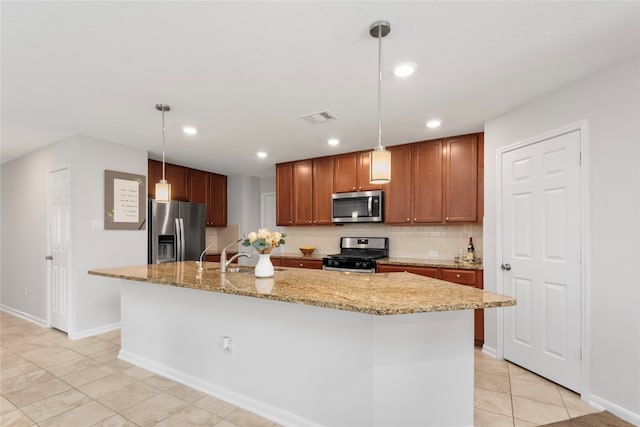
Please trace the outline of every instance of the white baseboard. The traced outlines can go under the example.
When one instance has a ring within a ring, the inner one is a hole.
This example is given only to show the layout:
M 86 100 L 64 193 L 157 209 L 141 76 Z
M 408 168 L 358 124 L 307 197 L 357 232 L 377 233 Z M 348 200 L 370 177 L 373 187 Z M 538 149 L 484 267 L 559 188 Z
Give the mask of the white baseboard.
M 482 347 L 482 352 L 494 358 L 498 358 L 497 355 L 497 351 L 496 349 L 485 344 Z
M 586 400 L 591 404 L 608 411 L 620 418 L 636 426 L 640 426 L 640 414 L 633 412 L 629 410 L 604 399 L 596 395 L 590 394 Z
M 74 340 L 85 338 L 98 335 L 112 331 L 120 328 L 120 322 L 102 326 L 77 332 L 69 332 L 68 335 L 69 339 Z
M 13 308 L 2 304 L 0 306 L 0 310 L 31 322 L 43 327 L 47 328 L 51 327 L 50 326 L 47 321 L 47 320 L 36 317 L 29 314 Z
M 150 371 L 171 379 L 197 390 L 226 401 L 234 405 L 242 408 L 283 425 L 290 425 L 302 427 L 320 427 L 319 425 L 307 419 L 291 413 L 280 408 L 269 405 L 245 395 L 240 394 L 184 373 L 175 369 L 129 352 L 124 350 L 120 350 L 118 358 Z

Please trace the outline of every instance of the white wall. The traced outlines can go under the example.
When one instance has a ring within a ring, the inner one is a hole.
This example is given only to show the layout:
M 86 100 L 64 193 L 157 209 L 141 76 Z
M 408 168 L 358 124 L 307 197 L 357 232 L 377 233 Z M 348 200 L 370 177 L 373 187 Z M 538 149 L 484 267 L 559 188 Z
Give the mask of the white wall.
M 3 308 L 20 313 L 46 325 L 47 264 L 44 258 L 47 254 L 47 181 L 49 172 L 65 166 L 70 166 L 71 186 L 71 265 L 72 309 L 69 333 L 71 337 L 80 337 L 116 326 L 120 321 L 120 306 L 119 289 L 98 277 L 86 274 L 88 269 L 127 265 L 146 264 L 146 230 L 91 230 L 91 220 L 104 220 L 104 169 L 146 175 L 147 171 L 147 153 L 116 144 L 81 136 L 74 136 L 2 165 L 1 169 L 2 201 L 1 301 Z M 24 296 L 23 287 L 28 287 L 28 297 Z
M 239 238 L 253 231 L 257 231 L 260 225 L 260 215 L 261 211 L 260 200 L 260 179 L 246 175 L 233 175 L 228 177 L 227 199 L 228 203 L 228 225 L 237 224 L 239 229 Z M 257 263 L 257 257 L 248 258 L 240 258 L 240 263 L 245 264 L 253 264 Z
M 583 380 L 587 398 L 636 423 L 640 422 L 640 279 L 638 268 L 640 253 L 638 244 L 640 212 L 639 208 L 640 178 L 638 164 L 640 140 L 640 61 L 635 58 L 568 86 L 485 123 L 485 198 L 484 245 L 485 289 L 495 290 L 500 271 L 496 251 L 496 171 L 499 167 L 496 158 L 497 149 L 582 120 L 588 120 L 587 144 L 589 148 L 584 166 L 589 172 L 588 182 L 587 229 L 590 248 L 584 259 L 588 261 L 586 283 L 590 304 L 586 307 L 588 334 L 582 351 L 588 372 Z M 495 349 L 498 345 L 496 310 L 485 310 L 485 343 Z

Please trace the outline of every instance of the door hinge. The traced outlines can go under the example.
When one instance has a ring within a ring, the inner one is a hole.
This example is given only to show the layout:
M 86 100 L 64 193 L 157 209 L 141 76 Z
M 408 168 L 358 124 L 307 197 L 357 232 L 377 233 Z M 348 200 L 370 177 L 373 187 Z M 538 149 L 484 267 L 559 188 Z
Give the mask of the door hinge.
M 579 351 L 579 360 L 582 361 L 582 348 L 580 348 Z
M 578 157 L 578 165 L 581 165 L 582 164 L 581 153 L 580 151 L 578 154 L 579 159 Z

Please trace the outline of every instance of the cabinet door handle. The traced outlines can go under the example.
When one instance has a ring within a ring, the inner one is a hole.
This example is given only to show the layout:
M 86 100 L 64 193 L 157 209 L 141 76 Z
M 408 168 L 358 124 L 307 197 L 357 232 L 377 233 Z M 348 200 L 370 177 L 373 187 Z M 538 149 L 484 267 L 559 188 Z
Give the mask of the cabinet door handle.
M 446 217 L 445 220 L 448 221 L 449 221 L 449 217 Z
M 414 221 L 417 221 L 417 218 L 414 218 Z
M 410 220 L 410 218 L 406 218 L 406 221 L 409 222 Z
M 299 267 L 303 267 L 303 264 L 301 263 L 300 262 Z
M 456 277 L 459 278 L 461 277 L 460 274 L 456 274 Z

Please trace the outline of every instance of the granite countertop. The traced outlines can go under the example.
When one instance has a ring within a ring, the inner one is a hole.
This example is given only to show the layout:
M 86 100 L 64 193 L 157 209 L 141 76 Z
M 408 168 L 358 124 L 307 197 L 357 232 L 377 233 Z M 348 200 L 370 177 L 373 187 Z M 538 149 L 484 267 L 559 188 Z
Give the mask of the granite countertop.
M 277 267 L 274 278 L 261 279 L 254 276 L 252 268 L 241 268 L 239 272 L 219 273 L 219 263 L 204 262 L 204 272 L 198 273 L 196 261 L 89 270 L 89 274 L 121 279 L 245 296 L 378 315 L 387 315 L 511 306 L 517 303 L 514 298 L 409 273 L 393 273 L 359 274 L 318 270 Z

